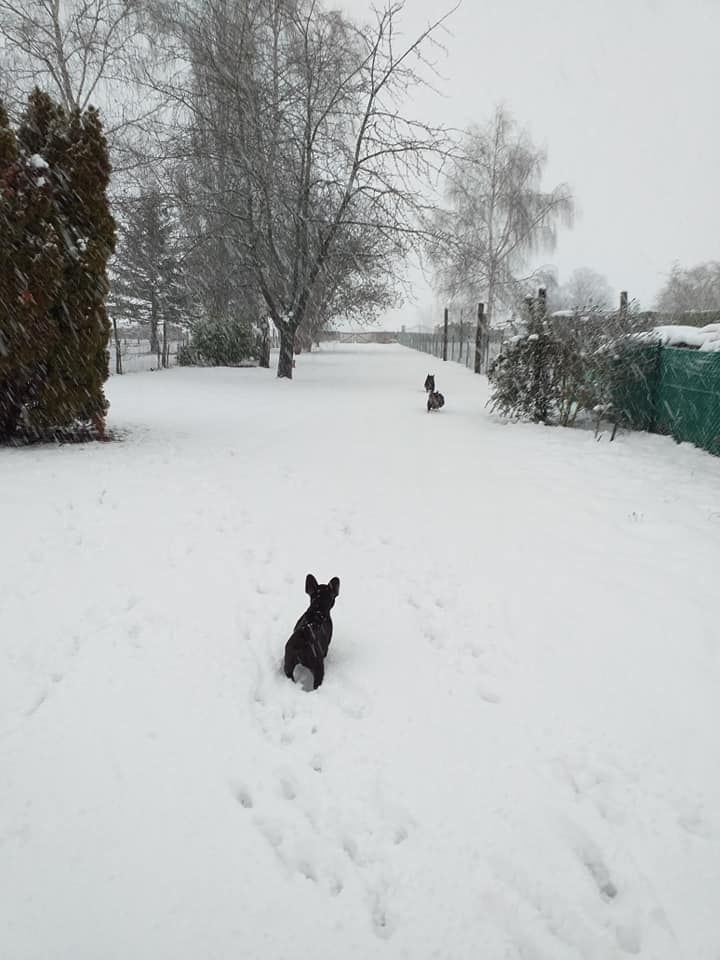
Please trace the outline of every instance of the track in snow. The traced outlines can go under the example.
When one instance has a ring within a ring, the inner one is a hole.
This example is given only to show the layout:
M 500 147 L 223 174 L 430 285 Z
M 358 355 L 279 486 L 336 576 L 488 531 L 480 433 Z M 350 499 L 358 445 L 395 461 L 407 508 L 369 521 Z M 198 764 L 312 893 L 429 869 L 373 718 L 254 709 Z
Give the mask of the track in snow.
M 111 424 L 128 433 L 122 444 L 0 452 L 0 945 L 11 960 L 270 958 L 561 960 L 625 958 L 717 960 L 716 894 L 720 870 L 720 774 L 709 758 L 720 755 L 716 709 L 719 666 L 713 571 L 720 569 L 719 461 L 655 436 L 623 435 L 613 444 L 583 432 L 504 424 L 487 413 L 485 379 L 400 347 L 351 346 L 300 357 L 293 384 L 260 370 L 176 370 L 111 380 Z M 303 607 L 307 572 L 342 580 L 325 685 L 306 695 L 281 676 L 282 646 Z M 429 370 L 447 399 L 440 414 L 427 415 L 422 384 Z

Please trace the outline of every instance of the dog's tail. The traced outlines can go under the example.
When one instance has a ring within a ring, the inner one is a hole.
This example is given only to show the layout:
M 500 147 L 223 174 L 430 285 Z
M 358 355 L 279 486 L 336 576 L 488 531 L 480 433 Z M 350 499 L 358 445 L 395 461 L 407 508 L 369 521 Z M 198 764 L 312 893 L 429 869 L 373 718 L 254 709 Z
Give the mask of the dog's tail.
M 294 667 L 292 677 L 293 681 L 301 686 L 304 691 L 308 692 L 314 690 L 314 677 L 311 670 L 299 663 Z

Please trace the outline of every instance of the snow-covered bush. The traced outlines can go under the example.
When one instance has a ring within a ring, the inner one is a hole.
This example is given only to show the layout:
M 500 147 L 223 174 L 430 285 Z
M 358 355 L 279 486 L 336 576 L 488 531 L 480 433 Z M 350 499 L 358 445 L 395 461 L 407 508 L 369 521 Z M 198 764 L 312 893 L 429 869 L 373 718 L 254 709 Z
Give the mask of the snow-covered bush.
M 201 366 L 202 364 L 196 351 L 192 345 L 188 343 L 179 345 L 177 352 L 177 362 L 178 366 Z
M 639 350 L 640 344 L 629 336 L 636 321 L 624 314 L 594 311 L 586 314 L 563 311 L 548 317 L 534 313 L 528 324 L 528 333 L 511 339 L 490 367 L 489 376 L 493 390 L 490 401 L 492 409 L 512 418 L 571 426 L 582 416 L 621 420 L 623 407 L 628 389 L 643 390 L 641 385 L 647 374 L 646 351 Z
M 178 356 L 178 363 L 182 365 L 227 366 L 236 366 L 254 356 L 256 351 L 256 335 L 251 324 L 231 318 L 223 319 L 213 319 L 205 318 L 195 324 L 190 345 L 182 349 Z
M 552 405 L 551 382 L 550 376 L 552 369 L 551 353 L 554 346 L 546 329 L 540 329 L 528 335 L 513 337 L 490 366 L 488 374 L 493 390 L 490 403 L 492 409 L 512 418 L 528 419 L 538 422 L 546 421 Z

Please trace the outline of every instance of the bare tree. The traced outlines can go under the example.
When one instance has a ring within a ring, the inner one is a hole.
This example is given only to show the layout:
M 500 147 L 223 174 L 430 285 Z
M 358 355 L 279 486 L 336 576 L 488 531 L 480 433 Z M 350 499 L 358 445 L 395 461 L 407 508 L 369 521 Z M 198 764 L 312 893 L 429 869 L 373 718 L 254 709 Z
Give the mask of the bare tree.
M 395 245 L 391 238 L 377 234 L 368 236 L 368 232 L 360 228 L 345 230 L 335 245 L 313 289 L 304 320 L 298 331 L 301 345 L 308 349 L 318 338 L 320 333 L 338 319 L 370 325 L 377 321 L 379 315 L 397 305 L 399 294 L 392 267 L 396 259 Z
M 11 111 L 21 109 L 26 94 L 36 85 L 47 91 L 69 111 L 95 106 L 101 112 L 113 162 L 117 190 L 117 174 L 124 174 L 145 163 L 149 144 L 153 140 L 152 121 L 161 105 L 148 89 L 139 83 L 146 61 L 153 58 L 153 41 L 145 26 L 145 4 L 140 0 L 0 0 L 0 58 L 3 62 L 0 78 L 0 92 Z
M 337 301 L 336 294 L 328 295 L 344 272 L 345 282 L 358 271 L 337 269 L 336 251 L 350 250 L 352 237 L 361 236 L 372 250 L 385 240 L 388 268 L 418 235 L 419 183 L 435 171 L 449 144 L 444 132 L 404 116 L 399 105 L 411 89 L 423 83 L 421 71 L 444 17 L 429 26 L 418 38 L 403 47 L 397 30 L 403 3 L 392 3 L 376 13 L 372 26 L 362 26 L 312 0 L 253 0 L 232 6 L 221 0 L 204 0 L 177 7 L 158 6 L 160 24 L 174 42 L 174 63 L 184 61 L 189 69 L 184 78 L 162 86 L 163 94 L 175 102 L 188 130 L 185 145 L 194 200 L 204 209 L 208 227 L 233 253 L 237 273 L 251 277 L 280 336 L 279 377 L 291 377 L 294 337 L 313 310 Z
M 581 267 L 574 270 L 566 282 L 559 287 L 552 302 L 554 306 L 565 309 L 603 311 L 609 310 L 613 306 L 614 298 L 613 291 L 606 277 L 591 268 Z
M 437 288 L 446 297 L 485 301 L 487 324 L 491 324 L 498 303 L 509 305 L 515 300 L 523 271 L 533 253 L 555 247 L 558 225 L 572 223 L 574 204 L 568 185 L 561 184 L 548 191 L 543 189 L 542 182 L 546 156 L 515 123 L 505 108 L 499 107 L 485 127 L 474 126 L 466 131 L 459 155 L 454 158 L 445 186 L 446 207 L 435 214 L 433 220 L 436 230 L 429 251 Z
M 96 101 L 102 81 L 118 78 L 118 68 L 125 63 L 128 46 L 139 30 L 135 16 L 139 6 L 138 0 L 0 0 L 0 33 L 11 63 L 11 69 L 19 86 L 25 88 L 41 84 L 69 110 L 85 108 Z
M 660 312 L 671 314 L 678 314 L 690 312 L 720 312 L 720 261 L 710 261 L 690 268 L 682 268 L 678 263 L 674 264 L 657 300 L 657 307 Z

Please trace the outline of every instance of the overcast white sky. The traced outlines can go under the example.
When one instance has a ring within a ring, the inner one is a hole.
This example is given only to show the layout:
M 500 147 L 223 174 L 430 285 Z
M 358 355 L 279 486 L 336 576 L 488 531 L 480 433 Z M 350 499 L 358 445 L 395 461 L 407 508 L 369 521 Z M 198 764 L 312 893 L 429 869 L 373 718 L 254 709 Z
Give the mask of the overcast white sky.
M 575 227 L 562 233 L 557 250 L 541 259 L 557 265 L 561 281 L 577 266 L 589 266 L 606 275 L 615 290 L 626 289 L 646 307 L 651 307 L 666 272 L 675 259 L 685 266 L 720 257 L 720 0 L 465 0 L 448 23 L 442 100 L 424 92 L 417 102 L 417 113 L 460 128 L 473 121 L 485 121 L 497 102 L 504 102 L 548 154 L 546 187 L 566 180 L 574 192 L 578 210 Z M 409 38 L 451 5 L 442 0 L 407 0 L 403 20 Z M 424 283 L 415 286 L 419 304 L 408 304 L 389 326 L 401 321 L 414 326 L 433 298 Z M 367 18 L 368 0 L 343 0 L 343 6 L 360 19 Z

